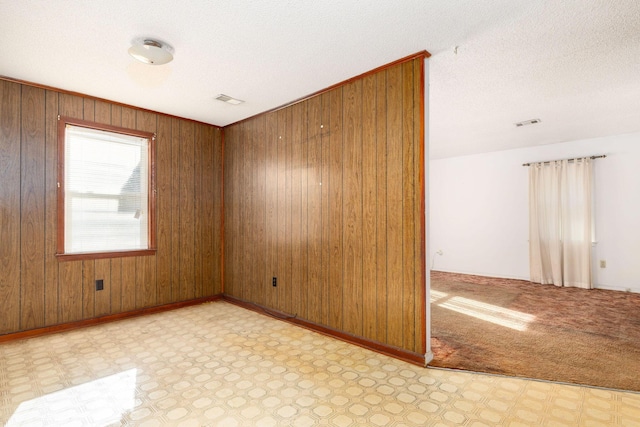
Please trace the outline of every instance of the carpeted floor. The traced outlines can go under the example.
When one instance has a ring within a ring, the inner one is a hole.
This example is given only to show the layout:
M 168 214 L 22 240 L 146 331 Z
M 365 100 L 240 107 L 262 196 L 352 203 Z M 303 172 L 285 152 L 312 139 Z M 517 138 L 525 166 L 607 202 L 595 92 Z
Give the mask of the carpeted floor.
M 431 275 L 431 315 L 433 366 L 589 385 L 618 389 L 640 391 L 640 294 L 593 289 L 561 288 L 550 285 L 541 285 L 519 280 L 500 279 L 433 271 Z

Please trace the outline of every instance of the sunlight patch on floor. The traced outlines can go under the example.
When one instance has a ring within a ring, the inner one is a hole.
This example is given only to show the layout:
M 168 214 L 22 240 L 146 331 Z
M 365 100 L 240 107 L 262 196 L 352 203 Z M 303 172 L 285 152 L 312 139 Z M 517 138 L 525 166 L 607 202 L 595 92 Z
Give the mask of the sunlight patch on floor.
M 49 425 L 80 425 L 107 426 L 119 422 L 123 415 L 135 407 L 135 391 L 137 370 L 135 368 L 95 380 L 22 402 L 8 421 L 6 427 L 15 427 L 46 420 Z
M 457 296 L 438 303 L 438 306 L 444 308 L 479 319 L 520 331 L 526 331 L 529 324 L 535 320 L 535 316 L 529 314 L 474 300 Z M 431 293 L 431 302 L 437 302 L 443 299 L 448 294 L 432 290 Z
M 431 289 L 433 290 L 430 290 L 430 303 L 434 303 L 448 296 L 448 294 L 440 291 L 435 290 Z

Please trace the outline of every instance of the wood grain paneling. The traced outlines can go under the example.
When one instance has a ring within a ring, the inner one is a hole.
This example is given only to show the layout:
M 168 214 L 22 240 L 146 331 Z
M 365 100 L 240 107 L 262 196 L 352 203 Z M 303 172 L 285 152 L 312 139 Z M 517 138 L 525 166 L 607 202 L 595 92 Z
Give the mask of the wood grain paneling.
M 370 144 L 363 144 L 362 161 L 362 266 L 377 266 L 376 242 L 377 165 L 376 161 L 377 151 L 376 116 L 376 81 L 375 74 L 364 78 L 362 82 L 362 105 L 371 107 L 362 109 L 362 141 L 370 141 Z M 363 317 L 362 322 L 364 329 L 361 335 L 374 341 L 377 337 L 376 331 L 377 325 L 377 285 L 376 268 L 362 268 L 362 295 Z
M 20 309 L 21 278 L 20 273 L 21 262 L 20 245 L 21 238 L 20 229 L 21 224 L 20 211 L 20 164 L 21 105 L 20 98 L 21 88 L 18 84 L 0 81 L 0 183 L 0 237 L 0 299 L 3 303 L 3 312 L 0 318 L 0 333 L 6 333 L 19 329 L 21 316 Z
M 157 161 L 156 165 L 157 183 L 157 241 L 158 249 L 156 254 L 157 262 L 157 298 L 158 304 L 166 304 L 172 301 L 171 284 L 172 256 L 171 220 L 172 216 L 172 160 L 171 151 L 172 147 L 171 140 L 171 118 L 162 116 L 158 120 L 158 126 L 156 150 Z
M 302 200 L 304 192 L 302 185 L 302 176 L 306 171 L 303 162 L 303 149 L 302 122 L 305 117 L 304 111 L 305 103 L 298 103 L 292 107 L 291 138 L 291 178 L 292 182 L 291 191 L 291 245 L 293 253 L 292 258 L 290 289 L 291 305 L 291 313 L 296 316 L 306 318 L 302 312 L 304 308 L 303 303 L 303 291 L 302 286 L 307 285 L 302 280 L 303 251 L 306 247 L 306 237 L 302 233 Z
M 252 181 L 251 186 L 254 199 L 251 205 L 253 222 L 253 245 L 251 249 L 255 263 L 251 269 L 248 284 L 252 295 L 251 299 L 259 304 L 264 304 L 268 281 L 266 271 L 267 253 L 265 229 L 267 205 L 266 200 L 266 171 L 268 164 L 265 148 L 265 115 L 260 115 L 252 122 L 253 126 L 251 134 L 253 140 L 251 145 L 253 157 Z
M 265 239 L 266 257 L 265 274 L 264 281 L 269 284 L 273 277 L 276 277 L 278 269 L 278 219 L 277 215 L 278 193 L 279 183 L 278 178 L 278 120 L 277 113 L 272 112 L 265 116 L 265 199 L 266 204 L 265 223 Z M 277 287 L 269 286 L 265 286 L 264 306 L 278 307 Z
M 208 144 L 211 148 L 212 154 L 212 163 L 205 168 L 209 173 L 209 178 L 206 183 L 213 183 L 213 185 L 207 185 L 205 189 L 208 188 L 208 197 L 207 201 L 211 210 L 208 222 L 209 229 L 205 230 L 205 234 L 210 239 L 211 255 L 206 258 L 203 262 L 210 267 L 210 277 L 205 276 L 205 283 L 212 282 L 209 290 L 204 293 L 208 295 L 218 295 L 224 291 L 223 272 L 224 272 L 223 265 L 224 254 L 223 250 L 224 228 L 224 215 L 223 211 L 224 203 L 223 188 L 224 166 L 223 162 L 224 136 L 221 128 L 212 128 L 209 133 Z
M 387 342 L 387 299 L 388 295 L 387 280 L 387 166 L 387 119 L 386 72 L 375 74 L 376 82 L 376 122 L 375 126 L 376 146 L 376 175 L 377 179 L 376 188 L 376 259 L 380 261 L 376 265 L 376 335 L 374 339 L 380 342 Z
M 298 263 L 300 267 L 300 272 L 299 281 L 294 287 L 299 293 L 296 302 L 298 307 L 296 311 L 297 315 L 302 318 L 308 318 L 309 305 L 305 301 L 305 295 L 309 292 L 308 283 L 308 266 L 309 262 L 308 257 L 309 242 L 308 225 L 308 162 L 308 141 L 307 137 L 308 123 L 308 99 L 298 104 L 301 110 L 300 142 L 301 142 L 299 162 L 296 167 L 298 171 L 297 176 L 300 181 L 300 192 L 299 196 L 300 212 L 300 227 L 299 256 Z M 295 125 L 291 127 L 295 133 L 296 127 Z
M 91 318 L 95 317 L 95 260 L 86 260 L 82 262 L 82 318 Z
M 0 298 L 2 305 L 0 320 L 0 334 L 10 334 L 115 314 L 219 294 L 221 290 L 222 218 L 222 132 L 219 128 L 51 89 L 46 89 L 0 79 L 0 246 Z M 59 115 L 157 133 L 156 145 L 157 221 L 157 255 L 151 256 L 75 261 L 60 261 L 55 257 L 57 229 L 57 127 Z M 96 292 L 95 282 L 103 279 L 104 289 Z
M 413 100 L 413 65 L 410 61 L 402 65 L 402 86 L 403 90 L 402 131 L 403 138 L 402 143 L 402 176 L 403 188 L 402 201 L 403 217 L 402 221 L 403 227 L 403 305 L 402 309 L 403 315 L 403 348 L 411 349 L 415 347 L 415 329 L 416 325 L 415 312 L 416 296 L 414 286 L 416 263 L 416 258 L 414 242 L 420 238 L 416 236 L 415 223 L 417 219 L 414 210 L 416 198 L 416 179 L 413 148 L 415 144 L 413 133 L 414 129 Z
M 59 297 L 58 262 L 55 256 L 57 245 L 56 237 L 57 215 L 57 161 L 58 157 L 57 148 L 57 135 L 58 93 L 47 89 L 46 93 L 45 108 L 46 133 L 44 166 L 45 170 L 45 192 L 44 196 L 45 202 L 45 323 L 48 326 L 59 323 Z
M 213 135 L 213 129 L 205 126 L 200 126 L 200 135 L 197 140 L 199 144 L 199 155 L 200 159 L 199 164 L 200 175 L 199 180 L 200 184 L 198 194 L 203 195 L 197 199 L 199 203 L 197 211 L 198 225 L 200 240 L 199 262 L 200 270 L 198 279 L 200 296 L 209 295 L 213 293 L 215 283 L 220 281 L 215 279 L 213 271 L 214 263 L 209 262 L 213 256 L 213 240 L 215 236 L 215 232 L 213 212 L 215 208 L 214 201 L 213 186 L 207 185 L 208 182 L 212 182 L 215 178 L 213 169 L 206 166 L 213 164 L 213 155 L 214 153 L 212 141 Z
M 172 198 L 171 213 L 171 292 L 173 301 L 177 301 L 182 299 L 181 286 L 181 237 L 181 217 L 182 209 L 180 197 L 181 193 L 181 159 L 182 149 L 181 145 L 180 120 L 173 118 L 171 132 L 171 174 L 172 178 L 171 192 Z M 185 235 L 184 238 L 189 238 Z
M 95 302 L 95 316 L 97 317 L 106 315 L 111 313 L 111 300 L 110 296 L 111 292 L 111 259 L 100 259 L 95 261 L 94 280 L 103 280 L 103 291 L 96 291 Z
M 345 331 L 358 336 L 362 336 L 362 318 L 363 314 L 362 299 L 362 254 L 363 250 L 362 219 L 362 80 L 345 85 L 343 92 L 343 156 L 342 160 L 343 170 L 343 261 L 343 295 L 344 299 L 343 314 L 343 327 Z
M 276 233 L 277 237 L 276 239 L 277 267 L 272 277 L 276 277 L 279 282 L 279 286 L 275 287 L 277 304 L 274 307 L 283 311 L 290 311 L 289 306 L 288 289 L 290 281 L 291 258 L 290 231 L 289 223 L 290 219 L 289 213 L 290 213 L 288 198 L 290 173 L 288 173 L 289 161 L 289 143 L 287 139 L 286 128 L 290 111 L 288 108 L 277 112 L 277 181 L 278 185 L 277 192 L 277 215 L 278 223 Z
M 113 314 L 119 313 L 123 311 L 122 300 L 122 258 L 111 259 L 110 281 L 111 283 L 110 292 L 110 296 L 111 308 L 110 312 Z
M 283 253 L 284 264 L 283 268 L 278 270 L 276 277 L 280 277 L 281 296 L 280 305 L 283 311 L 292 312 L 292 267 L 294 252 L 294 247 L 292 237 L 292 179 L 293 175 L 292 170 L 292 130 L 291 126 L 292 118 L 292 109 L 284 109 L 279 116 L 279 132 L 282 139 L 280 140 L 284 153 L 284 166 L 285 170 L 284 183 L 285 184 L 283 197 L 284 203 L 284 222 L 285 226 L 284 243 L 284 255 Z
M 212 249 L 212 277 L 213 285 L 211 294 L 214 295 L 224 292 L 224 251 L 223 247 L 224 235 L 224 194 L 223 190 L 224 170 L 224 134 L 221 128 L 214 128 L 211 133 L 211 140 L 208 142 L 212 145 L 213 155 L 213 163 L 207 170 L 212 170 L 211 175 L 213 178 L 211 187 L 211 203 L 213 208 L 211 225 L 212 229 L 212 237 L 211 241 Z
M 416 239 L 414 241 L 415 247 L 416 263 L 414 283 L 416 332 L 415 350 L 427 349 L 427 334 L 426 325 L 428 300 L 426 301 L 427 290 L 426 285 L 426 248 L 425 233 L 426 229 L 425 216 L 426 212 L 425 199 L 425 145 L 422 141 L 425 129 L 425 100 L 422 94 L 414 91 L 413 96 L 414 131 L 413 135 L 414 141 L 414 150 L 413 157 L 415 170 L 420 172 L 416 175 L 416 194 L 423 196 L 417 198 L 414 207 Z M 413 70 L 414 87 L 424 87 L 424 61 L 413 61 L 414 72 Z M 420 336 L 422 341 L 417 341 Z
M 322 217 L 321 226 L 321 264 L 320 268 L 321 276 L 321 295 L 320 293 L 321 320 L 317 323 L 329 325 L 329 284 L 330 276 L 329 272 L 330 260 L 330 196 L 331 192 L 330 181 L 330 108 L 331 95 L 328 91 L 320 96 L 322 101 L 321 114 L 321 131 L 320 135 L 321 153 L 320 167 L 322 172 L 321 177 L 322 190 L 321 191 L 321 213 Z
M 344 284 L 343 277 L 344 273 L 343 266 L 343 138 L 342 134 L 343 118 L 343 91 L 341 87 L 330 92 L 330 121 L 329 160 L 329 190 L 330 194 L 329 209 L 329 242 L 330 247 L 329 262 L 329 298 L 327 302 L 329 314 L 328 326 L 339 330 L 343 330 L 343 302 Z
M 197 123 L 194 130 L 194 181 L 193 186 L 194 190 L 194 194 L 202 194 L 202 165 L 203 161 L 202 142 L 203 135 L 202 126 Z M 194 197 L 194 246 L 204 249 L 202 237 L 203 225 L 203 197 Z M 201 297 L 203 293 L 203 277 L 202 262 L 203 250 L 199 251 L 195 251 L 193 256 L 194 266 L 194 297 L 197 298 Z
M 402 347 L 403 341 L 402 335 L 403 331 L 402 295 L 403 285 L 403 237 L 402 208 L 403 204 L 402 155 L 402 67 L 395 67 L 387 70 L 387 135 L 386 139 L 387 147 L 387 197 L 386 201 L 387 227 L 387 259 L 387 342 L 397 347 Z
M 224 181 L 226 184 L 224 190 L 225 203 L 224 204 L 224 240 L 226 244 L 224 248 L 224 257 L 226 261 L 224 271 L 224 292 L 233 295 L 237 294 L 236 286 L 238 282 L 237 278 L 237 271 L 240 267 L 237 246 L 238 240 L 234 240 L 234 236 L 238 236 L 240 234 L 238 217 L 239 213 L 239 205 L 238 182 L 239 170 L 238 157 L 237 153 L 239 149 L 238 139 L 237 135 L 239 128 L 238 126 L 225 130 L 224 138 L 225 142 L 224 153 L 225 153 L 224 172 Z
M 238 179 L 239 185 L 237 193 L 240 198 L 239 204 L 240 232 L 244 235 L 250 235 L 253 231 L 251 227 L 254 220 L 251 213 L 252 189 L 252 171 L 251 164 L 252 154 L 251 150 L 241 148 L 242 152 L 239 168 L 240 173 Z M 240 264 L 235 276 L 240 279 L 236 291 L 240 298 L 251 299 L 248 290 L 248 281 L 252 280 L 251 267 L 249 264 L 253 261 L 253 242 L 243 239 L 238 242 L 237 249 L 237 254 Z M 251 133 L 249 130 L 250 123 L 244 123 L 240 128 L 240 140 L 245 140 Z
M 21 287 L 21 327 L 28 329 L 45 326 L 45 321 L 45 215 L 45 199 L 43 198 L 45 181 L 45 94 L 45 90 L 29 87 L 22 87 L 21 106 L 21 189 Z
M 225 257 L 226 294 L 233 298 L 272 308 L 308 322 L 420 355 L 426 351 L 423 322 L 425 310 L 423 258 L 424 254 L 423 191 L 423 103 L 422 56 L 398 63 L 266 115 L 255 117 L 225 128 L 225 166 L 234 169 L 225 175 L 225 253 L 232 256 Z M 278 288 L 272 287 L 268 276 L 278 277 Z
M 322 228 L 322 153 L 321 149 L 322 103 L 322 98 L 318 96 L 308 100 L 307 155 L 307 228 L 306 232 L 308 253 L 307 254 L 308 263 L 307 292 L 318 296 L 320 304 L 308 305 L 307 318 L 311 321 L 319 324 L 322 320 L 322 299 L 323 295 L 322 288 Z
M 180 252 L 181 256 L 180 269 L 180 300 L 186 300 L 194 298 L 195 294 L 195 277 L 194 264 L 195 252 L 193 244 L 195 228 L 195 206 L 194 199 L 195 193 L 194 188 L 195 176 L 194 172 L 195 156 L 194 146 L 195 134 L 194 124 L 190 122 L 181 122 L 180 129 L 181 141 L 183 142 L 182 149 L 180 167 L 180 227 L 179 231 L 181 236 L 180 243 Z

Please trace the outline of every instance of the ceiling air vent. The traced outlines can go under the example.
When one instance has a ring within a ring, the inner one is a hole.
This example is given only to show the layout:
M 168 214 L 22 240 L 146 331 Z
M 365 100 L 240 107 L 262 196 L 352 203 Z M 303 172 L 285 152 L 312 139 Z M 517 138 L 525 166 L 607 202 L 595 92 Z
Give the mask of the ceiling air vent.
M 230 96 L 222 94 L 220 94 L 214 99 L 234 105 L 238 105 L 244 102 L 244 101 L 230 97 Z
M 527 125 L 531 125 L 536 124 L 541 122 L 541 120 L 539 119 L 530 119 L 532 120 L 528 120 L 516 123 L 515 124 L 516 127 L 521 127 Z

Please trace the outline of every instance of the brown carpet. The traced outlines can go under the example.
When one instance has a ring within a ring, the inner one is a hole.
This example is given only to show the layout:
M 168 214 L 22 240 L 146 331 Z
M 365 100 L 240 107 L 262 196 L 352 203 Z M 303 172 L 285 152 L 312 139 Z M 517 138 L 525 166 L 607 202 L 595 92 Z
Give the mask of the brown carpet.
M 559 288 L 552 285 L 541 285 L 519 280 L 500 279 L 432 271 L 431 276 L 431 342 L 434 359 L 429 365 L 441 367 L 557 381 L 627 390 L 640 391 L 640 294 L 595 289 Z

